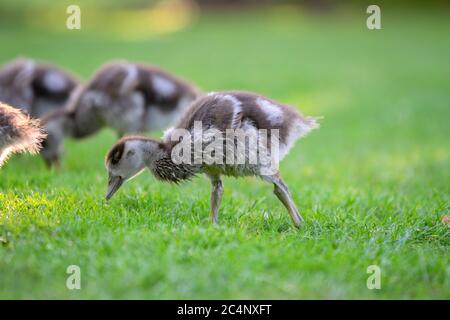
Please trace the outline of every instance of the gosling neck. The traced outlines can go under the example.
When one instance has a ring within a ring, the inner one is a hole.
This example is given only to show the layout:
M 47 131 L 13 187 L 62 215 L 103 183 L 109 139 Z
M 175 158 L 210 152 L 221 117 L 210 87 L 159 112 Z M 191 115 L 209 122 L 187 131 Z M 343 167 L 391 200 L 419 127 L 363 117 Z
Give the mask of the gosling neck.
M 160 180 L 164 181 L 178 184 L 185 180 L 188 180 L 196 175 L 200 171 L 200 167 L 196 165 L 181 163 L 176 163 L 172 160 L 171 153 L 171 149 L 168 144 L 161 141 L 157 141 L 157 148 L 147 153 L 147 165 L 155 177 Z

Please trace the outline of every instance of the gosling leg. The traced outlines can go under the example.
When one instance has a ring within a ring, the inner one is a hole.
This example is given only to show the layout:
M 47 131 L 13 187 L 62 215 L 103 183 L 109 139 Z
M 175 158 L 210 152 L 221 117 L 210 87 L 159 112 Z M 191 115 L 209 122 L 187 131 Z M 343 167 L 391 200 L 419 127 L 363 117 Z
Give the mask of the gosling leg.
M 218 215 L 220 204 L 222 199 L 223 191 L 223 185 L 220 176 L 212 176 L 210 177 L 212 186 L 211 193 L 211 200 L 210 213 L 211 223 L 216 224 L 218 220 Z
M 300 215 L 287 186 L 278 174 L 264 177 L 266 181 L 273 183 L 274 187 L 274 193 L 277 197 L 283 204 L 288 211 L 291 217 L 293 222 L 296 227 L 300 227 L 303 221 L 303 219 Z

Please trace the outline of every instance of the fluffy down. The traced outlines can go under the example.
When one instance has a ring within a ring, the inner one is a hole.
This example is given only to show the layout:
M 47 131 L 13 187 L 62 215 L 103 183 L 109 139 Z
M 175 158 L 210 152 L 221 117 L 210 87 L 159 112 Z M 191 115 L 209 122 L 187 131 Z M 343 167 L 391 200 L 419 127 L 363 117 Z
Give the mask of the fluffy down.
M 33 119 L 19 110 L 2 103 L 0 103 L 0 168 L 10 155 L 14 153 L 21 153 L 25 152 L 32 153 L 36 153 L 40 150 L 42 141 L 46 136 L 40 126 L 39 120 Z

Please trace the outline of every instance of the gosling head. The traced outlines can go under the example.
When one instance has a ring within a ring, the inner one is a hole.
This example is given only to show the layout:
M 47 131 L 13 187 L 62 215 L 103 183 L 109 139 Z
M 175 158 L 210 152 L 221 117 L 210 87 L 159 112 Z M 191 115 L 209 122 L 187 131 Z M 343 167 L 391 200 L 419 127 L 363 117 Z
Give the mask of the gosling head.
M 162 142 L 138 136 L 129 136 L 121 139 L 111 148 L 107 154 L 105 162 L 106 168 L 108 172 L 108 186 L 106 196 L 106 200 L 108 200 L 114 195 L 124 182 L 130 180 L 138 175 L 147 167 L 153 167 L 154 161 L 163 156 Z
M 50 168 L 54 166 L 59 167 L 63 151 L 63 143 L 65 136 L 76 136 L 75 128 L 78 126 L 90 127 L 92 124 L 88 121 L 81 122 L 76 119 L 77 110 L 81 108 L 86 108 L 95 104 L 100 100 L 100 96 L 86 89 L 84 85 L 80 84 L 72 91 L 68 100 L 63 107 L 49 113 L 42 118 L 42 123 L 47 134 L 47 138 L 43 143 L 43 148 L 41 154 L 47 166 Z M 91 119 L 95 119 L 95 117 L 91 117 Z

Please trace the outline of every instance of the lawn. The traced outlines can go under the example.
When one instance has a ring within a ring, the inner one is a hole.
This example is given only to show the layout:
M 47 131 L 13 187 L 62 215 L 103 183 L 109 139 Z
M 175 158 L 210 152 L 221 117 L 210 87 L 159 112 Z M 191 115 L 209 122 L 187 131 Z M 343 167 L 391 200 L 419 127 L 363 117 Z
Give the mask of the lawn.
M 58 171 L 48 171 L 38 156 L 15 156 L 0 172 L 0 298 L 65 299 L 95 298 L 206 299 L 250 298 L 255 299 L 366 298 L 370 299 L 405 298 L 450 298 L 449 229 L 440 219 L 449 214 L 450 176 L 449 142 L 450 132 L 450 64 L 449 15 L 444 13 L 421 11 L 383 11 L 383 30 L 369 31 L 365 24 L 365 9 L 358 13 L 343 13 L 332 17 L 310 16 L 288 10 L 272 10 L 254 13 L 204 15 L 183 30 L 146 39 L 128 39 L 91 30 L 43 32 L 21 28 L 0 28 L 0 63 L 21 54 L 54 62 L 70 69 L 86 79 L 97 66 L 109 59 L 122 58 L 153 63 L 193 81 L 206 91 L 241 89 L 259 92 L 276 100 L 298 106 L 305 114 L 324 116 L 321 127 L 299 142 L 281 164 L 281 171 L 305 220 L 302 229 L 294 229 L 288 214 L 272 193 L 272 187 L 258 179 L 224 179 L 225 190 L 218 226 L 210 225 L 208 212 L 210 185 L 204 176 L 177 187 L 159 183 L 147 173 L 125 185 L 108 204 L 104 199 L 106 188 L 105 154 L 115 140 L 113 132 L 106 129 L 94 137 L 81 141 L 67 141 L 63 167 Z M 66 285 L 66 267 L 77 264 L 81 270 L 81 290 L 67 290 Z M 381 290 L 369 290 L 366 285 L 370 264 L 381 267 Z

